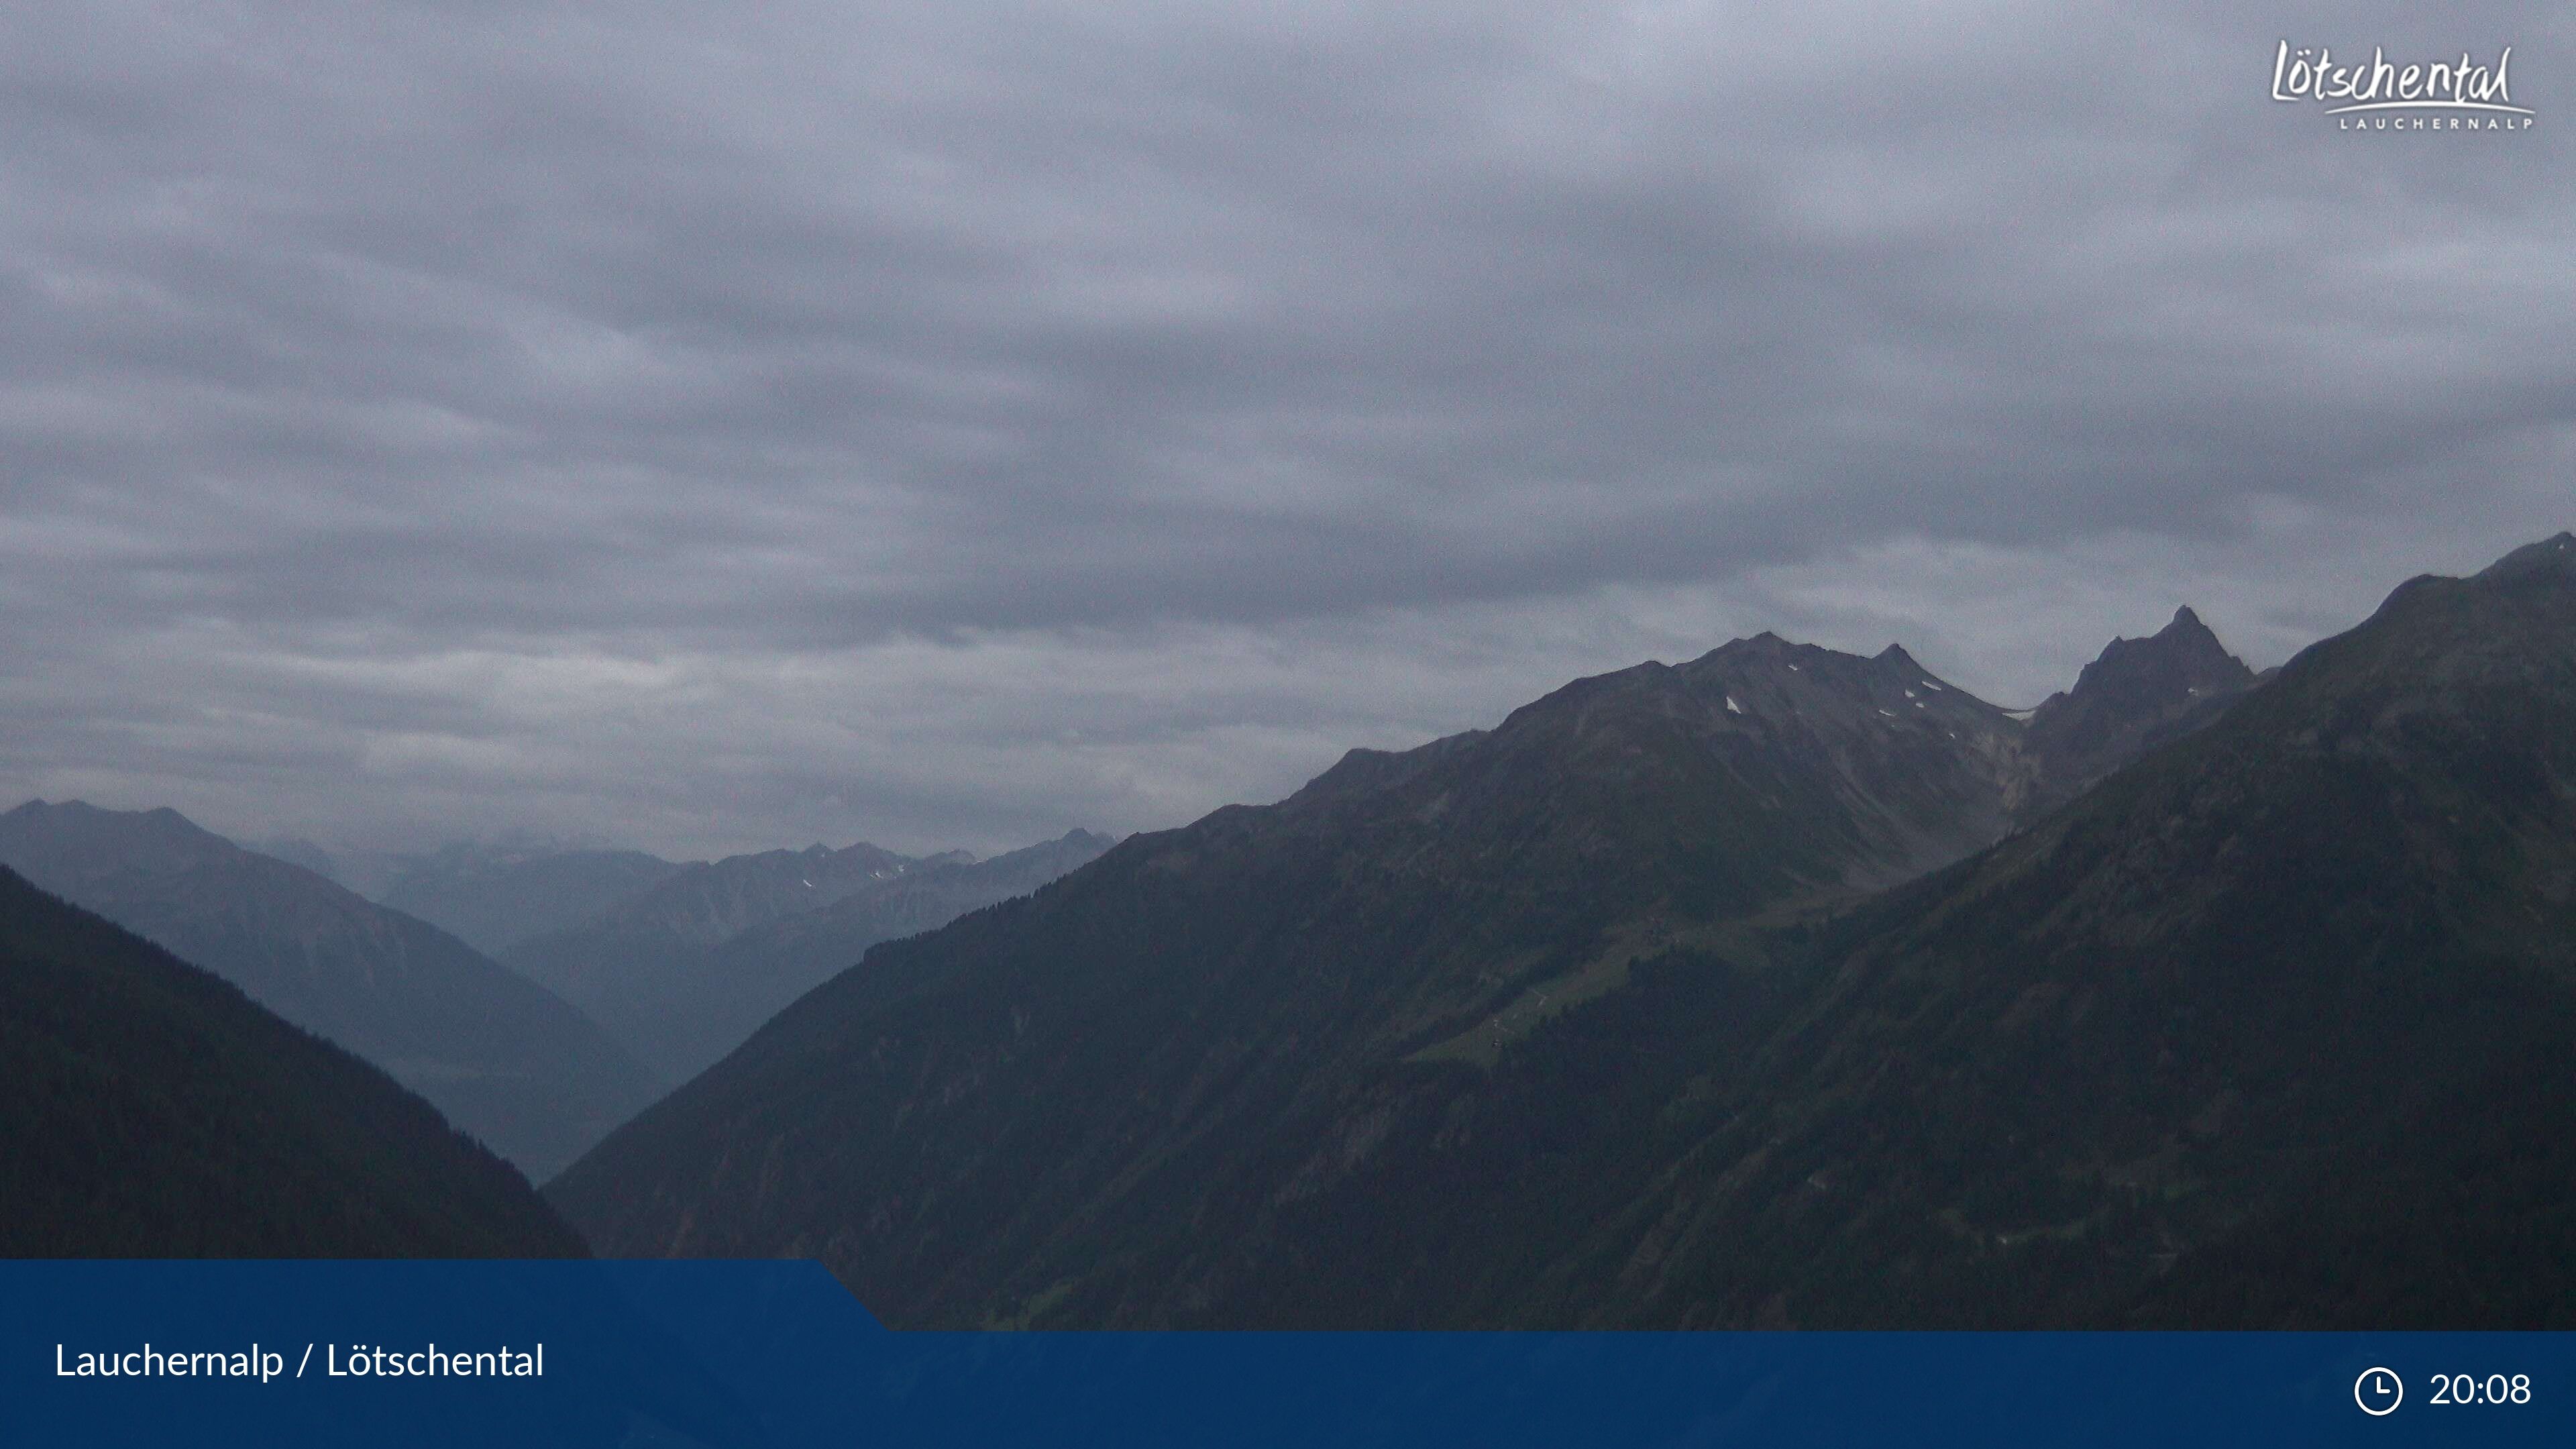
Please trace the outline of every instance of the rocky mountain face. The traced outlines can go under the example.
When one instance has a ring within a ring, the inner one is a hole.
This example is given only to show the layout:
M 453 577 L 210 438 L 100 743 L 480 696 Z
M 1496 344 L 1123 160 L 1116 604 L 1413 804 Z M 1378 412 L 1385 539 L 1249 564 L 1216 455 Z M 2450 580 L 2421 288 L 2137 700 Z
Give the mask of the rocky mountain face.
M 2229 710 L 1987 851 L 1828 915 L 1798 904 L 1936 857 L 1962 809 L 1997 829 L 2033 776 L 2007 721 L 1891 656 L 1861 661 L 1749 640 L 1678 670 L 1651 666 L 1568 687 L 1495 729 L 1400 755 L 1356 754 L 1291 800 L 1136 839 L 1041 892 L 891 947 L 802 1000 L 729 1060 L 621 1130 L 549 1190 L 600 1249 L 621 1254 L 815 1254 L 895 1324 L 1196 1325 L 2564 1324 L 2576 1299 L 2576 1058 L 2576 542 L 2562 536 L 2467 580 L 2416 580 L 2359 629 L 2309 650 Z
M 562 992 L 669 1080 L 685 1080 L 734 1048 L 787 1002 L 857 961 L 877 942 L 938 926 L 969 910 L 1027 891 L 1101 853 L 1108 840 L 1077 830 L 1063 839 L 980 862 L 960 851 L 914 859 L 862 843 L 843 849 L 777 850 L 682 869 L 572 927 L 523 940 L 505 958 L 515 967 Z
M 2041 781 L 2024 811 L 2032 817 L 2072 797 L 2147 750 L 2206 725 L 2256 682 L 2254 672 L 2227 650 L 2187 606 L 2159 634 L 2143 639 L 2116 639 L 2081 674 L 2073 690 L 2051 696 L 2030 716 L 2025 742 Z
M 376 1068 L 262 1010 L 237 988 L 0 870 L 0 1143 L 0 1256 L 580 1257 L 580 1243 L 516 1172 Z
M 235 984 L 266 1008 L 367 1058 L 537 1179 L 550 1175 L 658 1093 L 660 1082 L 580 1013 L 541 987 L 505 969 L 429 923 L 373 904 L 301 867 L 243 849 L 170 811 L 124 812 L 38 801 L 0 815 L 0 864 Z

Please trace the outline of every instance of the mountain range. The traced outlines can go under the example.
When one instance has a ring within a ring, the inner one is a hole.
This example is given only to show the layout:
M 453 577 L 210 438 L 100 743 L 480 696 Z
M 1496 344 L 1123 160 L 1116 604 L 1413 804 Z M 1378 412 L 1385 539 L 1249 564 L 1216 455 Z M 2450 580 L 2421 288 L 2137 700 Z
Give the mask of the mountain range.
M 579 1011 L 428 923 L 365 900 L 303 867 L 246 850 L 166 809 L 129 812 L 33 801 L 0 816 L 0 864 L 231 982 L 284 1019 L 354 1051 L 428 1099 L 457 1124 L 540 1180 L 550 1175 L 659 1093 L 664 1085 Z
M 378 1064 L 541 1181 L 665 1089 L 722 1056 L 779 1008 L 884 940 L 934 927 L 971 908 L 1026 891 L 1099 854 L 1111 842 L 1083 831 L 984 862 L 957 851 L 916 859 L 870 845 L 771 851 L 694 864 L 528 836 L 452 844 L 430 852 L 329 852 L 303 841 L 279 842 L 311 866 L 244 849 L 168 810 L 120 811 L 34 800 L 0 817 L 0 862 L 238 984 L 266 1007 Z M 382 898 L 373 902 L 323 876 L 324 869 L 369 880 Z M 459 935 L 508 951 L 512 965 L 494 962 Z
M 1397 754 L 1357 750 L 1287 800 L 1132 839 L 1058 883 L 871 954 L 782 1013 L 734 1054 L 616 1133 L 547 1190 L 599 1249 L 623 1255 L 815 1255 L 899 1326 L 1348 1326 L 2120 1322 L 2202 1271 L 2249 1222 L 2327 1189 L 2276 1162 L 2214 1180 L 2157 1174 L 2168 1139 L 2125 1113 L 2167 1048 L 2084 1042 L 2087 1095 L 2068 1099 L 2049 1152 L 1992 1181 L 1960 1169 L 1961 1153 L 2028 1139 L 2009 1095 L 1948 1108 L 1941 1073 L 2001 1055 L 2050 1010 L 2084 1021 L 2081 988 L 2050 973 L 2103 942 L 2042 946 L 2077 923 L 2043 887 L 1991 921 L 1993 962 L 1955 947 L 1956 1035 L 1884 1044 L 1870 1034 L 1944 1006 L 1931 984 L 1853 994 L 1917 932 L 1967 918 L 2001 870 L 2092 818 L 2100 841 L 2159 839 L 2171 799 L 2124 811 L 2128 783 L 2246 752 L 2312 749 L 2314 652 L 2262 684 L 2186 610 L 2153 638 L 2120 642 L 2026 721 L 1932 675 L 1898 647 L 1868 659 L 1758 635 L 1679 666 L 1650 664 L 1569 685 L 1501 723 Z M 2245 1076 L 2192 1095 L 2173 1142 L 2266 1118 L 2275 1084 Z M 2115 902 L 2229 888 L 2222 837 L 2201 869 L 2112 876 L 2085 888 Z M 2206 1218 L 2152 1211 L 2145 1197 L 2191 1194 Z M 2223 811 L 2301 811 L 2237 789 Z M 2331 649 L 2373 649 L 2387 612 Z M 1800 1131 L 1824 1143 L 1781 1178 Z M 2246 936 L 2245 970 L 2272 970 Z M 2296 855 L 2294 826 L 2267 845 Z
M 352 1051 L 413 1082 L 476 1137 L 539 1130 L 576 1144 L 651 1090 L 642 1070 L 574 1006 L 429 924 L 203 832 L 174 814 L 33 803 L 0 817 L 0 858 L 149 943 L 0 871 L 0 1068 L 8 1072 L 5 1252 L 482 1253 L 603 1254 L 818 1257 L 897 1327 L 2576 1327 L 2576 725 L 2576 537 L 2560 534 L 2468 578 L 2412 579 L 2362 624 L 2257 677 L 2186 609 L 2150 638 L 2115 640 L 2065 693 L 2020 713 L 1976 700 L 1893 646 L 1870 658 L 1760 637 L 1567 685 L 1500 722 L 1399 753 L 1356 750 L 1286 800 L 1115 843 L 1084 832 L 992 860 L 817 847 L 694 865 L 560 849 L 412 872 L 417 901 L 512 932 L 511 958 L 598 1005 L 663 1063 L 714 1063 L 581 1155 L 543 1194 Z M 579 916 L 521 873 L 555 869 Z

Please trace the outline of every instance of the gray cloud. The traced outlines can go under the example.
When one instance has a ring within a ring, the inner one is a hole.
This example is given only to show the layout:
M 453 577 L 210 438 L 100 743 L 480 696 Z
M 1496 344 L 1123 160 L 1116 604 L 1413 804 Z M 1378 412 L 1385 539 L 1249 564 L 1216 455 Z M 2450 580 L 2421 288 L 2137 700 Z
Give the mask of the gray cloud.
M 2511 6 L 1804 8 L 1757 23 L 1717 5 L 915 6 L 42 6 L 0 21 L 0 602 L 0 788 L 194 809 L 220 828 L 374 839 L 535 824 L 694 852 L 809 838 L 994 846 L 1077 823 L 1142 829 L 1290 787 L 1351 743 L 1398 744 L 1483 722 L 1563 679 L 1767 627 L 1872 650 L 1894 636 L 1973 687 L 2021 702 L 2054 688 L 2113 631 L 2144 632 L 2187 597 L 2261 663 L 2352 620 L 2406 573 L 2465 566 L 2564 524 L 2576 417 L 2571 20 Z M 2429 55 L 2515 46 L 2514 85 L 2541 123 L 2516 136 L 2355 134 L 2264 95 L 2274 42 Z

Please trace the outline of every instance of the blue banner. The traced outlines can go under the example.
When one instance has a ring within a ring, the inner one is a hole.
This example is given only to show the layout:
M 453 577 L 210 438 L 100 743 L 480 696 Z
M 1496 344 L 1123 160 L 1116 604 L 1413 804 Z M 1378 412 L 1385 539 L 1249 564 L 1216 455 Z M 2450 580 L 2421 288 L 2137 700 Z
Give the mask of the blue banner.
M 848 1445 L 1784 1445 L 2567 1444 L 2576 1441 L 2576 1336 L 2496 1334 L 2272 1334 L 894 1333 L 881 1328 L 821 1268 L 802 1262 L 20 1262 L 0 1263 L 0 1443 L 47 1446 L 100 1444 L 765 1446 Z

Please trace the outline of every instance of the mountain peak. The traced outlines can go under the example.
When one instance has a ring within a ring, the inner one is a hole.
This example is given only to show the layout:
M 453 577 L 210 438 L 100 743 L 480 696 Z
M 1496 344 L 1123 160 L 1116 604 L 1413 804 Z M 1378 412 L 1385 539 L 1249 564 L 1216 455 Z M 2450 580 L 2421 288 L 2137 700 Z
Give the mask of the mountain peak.
M 169 864 L 171 851 L 195 859 L 216 848 L 233 849 L 232 843 L 208 831 L 174 809 L 165 806 L 144 810 L 113 810 L 76 799 L 53 803 L 33 798 L 0 817 L 10 828 L 9 840 L 46 839 L 56 848 L 75 851 L 96 870 L 126 859 L 129 852 L 143 847 L 160 853 L 161 863 Z
M 2576 579 L 2576 534 L 2563 531 L 2551 537 L 2516 549 L 2474 576 L 2480 580 L 2507 581 L 2549 573 Z
M 2060 802 L 2145 750 L 2210 722 L 2224 703 L 2255 684 L 2252 670 L 2230 653 L 2190 607 L 2185 604 L 2161 631 L 2147 638 L 2116 638 L 2081 672 L 2074 688 L 2043 703 L 2030 719 L 2027 737 L 2040 760 L 2044 784 L 2032 803 L 2043 809 Z
M 1688 670 L 1716 661 L 1750 659 L 1770 659 L 1788 656 L 1799 647 L 1769 631 L 1753 635 L 1735 638 L 1685 663 L 1681 668 Z
M 2156 634 L 2142 638 L 2116 638 L 2081 673 L 2073 694 L 2116 686 L 2116 681 L 2149 673 L 2207 675 L 2185 683 L 2207 685 L 2251 680 L 2251 670 L 2230 653 L 2188 605 L 2178 608 L 2171 621 Z
M 2214 645 L 2216 641 L 2214 633 L 2197 612 L 2187 604 L 2178 606 L 2169 623 L 2154 637 L 2188 637 L 2196 640 L 2206 638 Z

